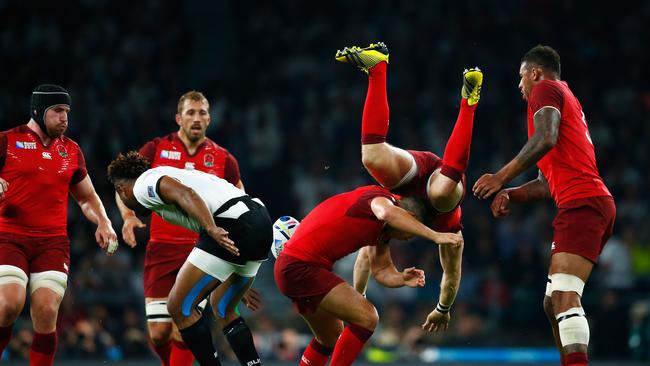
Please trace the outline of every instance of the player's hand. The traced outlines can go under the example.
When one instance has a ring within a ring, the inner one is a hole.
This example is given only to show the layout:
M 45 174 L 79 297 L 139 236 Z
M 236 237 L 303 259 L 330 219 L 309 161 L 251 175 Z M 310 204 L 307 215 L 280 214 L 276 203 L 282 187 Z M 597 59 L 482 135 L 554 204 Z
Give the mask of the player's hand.
M 507 216 L 511 212 L 509 207 L 510 203 L 510 199 L 507 188 L 498 192 L 495 196 L 490 206 L 492 213 L 495 218 L 502 218 Z
M 5 180 L 2 178 L 0 178 L 0 200 L 4 198 L 5 194 L 8 189 L 9 183 Z
M 420 269 L 416 269 L 415 267 L 411 267 L 403 270 L 402 273 L 405 287 L 406 286 L 414 288 L 417 287 L 423 287 L 425 284 L 425 275 L 424 271 Z
M 255 311 L 259 309 L 262 301 L 261 295 L 258 291 L 251 287 L 246 292 L 243 296 L 241 301 L 249 310 Z
M 453 233 L 442 233 L 436 232 L 436 233 L 433 239 L 434 242 L 440 245 L 449 245 L 456 246 L 461 245 L 464 241 L 463 236 L 459 234 Z
M 448 329 L 448 324 L 450 320 L 450 313 L 440 313 L 435 309 L 428 314 L 426 321 L 422 325 L 422 329 L 426 331 L 432 332 L 445 331 Z
M 214 226 L 206 229 L 207 234 L 214 239 L 217 243 L 223 247 L 235 256 L 239 256 L 239 249 L 235 245 L 235 244 L 228 236 L 229 233 L 224 229 L 218 226 Z
M 101 248 L 106 250 L 108 255 L 112 255 L 116 251 L 118 246 L 118 242 L 117 235 L 111 225 L 110 221 L 102 221 L 98 224 L 95 236 L 96 240 L 98 244 Z
M 128 216 L 124 221 L 122 229 L 122 235 L 124 242 L 132 248 L 136 246 L 137 244 L 135 237 L 134 228 L 144 228 L 147 226 L 136 216 Z
M 498 174 L 483 174 L 475 183 L 472 190 L 475 196 L 481 199 L 484 199 L 489 197 L 503 188 L 504 182 Z

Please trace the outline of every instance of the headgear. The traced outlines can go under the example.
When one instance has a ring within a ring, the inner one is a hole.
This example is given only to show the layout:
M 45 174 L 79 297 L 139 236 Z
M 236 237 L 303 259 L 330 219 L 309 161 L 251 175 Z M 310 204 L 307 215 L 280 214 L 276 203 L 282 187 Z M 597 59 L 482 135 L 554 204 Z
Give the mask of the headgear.
M 60 86 L 52 84 L 42 84 L 35 88 L 31 96 L 30 112 L 32 117 L 38 124 L 43 131 L 43 132 L 47 134 L 47 130 L 44 121 L 44 117 L 47 110 L 56 105 L 64 105 L 71 106 L 71 98 L 67 90 Z

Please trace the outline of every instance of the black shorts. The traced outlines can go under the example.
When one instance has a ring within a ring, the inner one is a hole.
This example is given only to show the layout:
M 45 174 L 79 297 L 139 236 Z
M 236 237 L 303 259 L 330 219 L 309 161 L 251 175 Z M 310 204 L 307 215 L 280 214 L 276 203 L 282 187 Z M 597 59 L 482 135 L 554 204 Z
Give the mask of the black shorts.
M 229 238 L 234 241 L 235 245 L 239 250 L 240 256 L 234 256 L 220 245 L 202 229 L 196 247 L 201 249 L 219 258 L 232 263 L 244 265 L 247 261 L 262 260 L 267 260 L 272 242 L 272 222 L 266 207 L 248 196 L 243 196 L 229 200 L 216 211 L 213 215 L 216 225 L 225 229 L 229 234 Z M 233 217 L 227 212 L 236 205 L 242 206 L 235 211 L 246 211 L 237 217 Z

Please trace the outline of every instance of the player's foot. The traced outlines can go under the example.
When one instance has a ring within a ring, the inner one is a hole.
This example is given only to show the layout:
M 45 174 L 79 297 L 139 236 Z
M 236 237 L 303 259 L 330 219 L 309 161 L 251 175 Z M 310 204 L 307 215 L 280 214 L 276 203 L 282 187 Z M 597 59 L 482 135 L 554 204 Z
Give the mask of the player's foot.
M 388 64 L 389 58 L 389 53 L 386 45 L 382 42 L 370 44 L 369 47 L 361 48 L 357 46 L 346 47 L 342 50 L 338 50 L 335 57 L 337 61 L 352 64 L 356 66 L 363 71 L 366 72 L 377 64 L 384 61 Z
M 472 106 L 478 103 L 480 99 L 480 95 L 483 78 L 482 71 L 477 67 L 464 70 L 463 77 L 463 85 L 461 91 L 461 97 L 467 99 L 468 105 Z

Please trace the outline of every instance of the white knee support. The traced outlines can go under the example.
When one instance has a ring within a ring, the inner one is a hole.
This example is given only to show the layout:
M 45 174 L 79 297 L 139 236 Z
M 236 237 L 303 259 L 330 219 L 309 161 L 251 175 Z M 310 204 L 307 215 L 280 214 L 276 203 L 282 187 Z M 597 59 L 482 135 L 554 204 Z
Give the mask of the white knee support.
M 552 296 L 552 290 L 553 292 L 551 276 L 549 275 L 547 279 L 546 289 L 545 292 L 545 296 L 550 297 Z
M 550 282 L 551 280 L 552 291 L 576 292 L 580 296 L 582 296 L 583 291 L 585 283 L 578 277 L 574 275 L 562 273 L 554 273 L 549 276 Z
M 28 278 L 25 272 L 20 268 L 15 266 L 9 265 L 0 265 L 0 285 L 11 284 L 18 284 L 25 288 L 26 288 L 28 282 Z
M 148 322 L 171 322 L 172 318 L 167 309 L 167 300 L 162 300 L 160 301 L 151 301 L 145 305 L 145 311 Z
M 581 344 L 588 345 L 590 336 L 590 332 L 587 319 L 586 319 L 584 310 L 580 307 L 575 307 L 556 315 L 556 320 L 557 318 L 561 343 L 563 347 L 573 344 Z
M 53 291 L 62 297 L 64 296 L 67 285 L 67 281 L 68 277 L 66 273 L 57 271 L 43 271 L 45 272 L 33 273 L 30 274 L 30 293 L 33 294 L 37 289 L 42 288 L 47 288 Z

